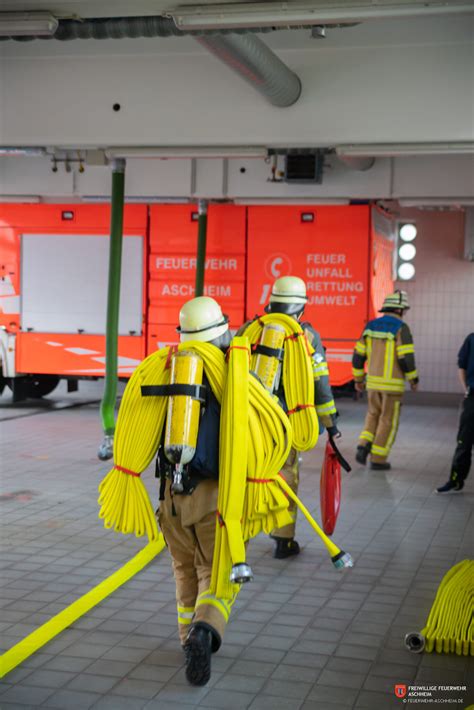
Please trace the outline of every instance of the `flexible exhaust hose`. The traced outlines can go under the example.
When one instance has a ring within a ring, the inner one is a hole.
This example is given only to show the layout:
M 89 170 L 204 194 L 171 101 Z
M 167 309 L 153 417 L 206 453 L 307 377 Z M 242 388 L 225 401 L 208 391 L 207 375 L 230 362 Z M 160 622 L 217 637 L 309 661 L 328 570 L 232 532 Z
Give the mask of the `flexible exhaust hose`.
M 279 107 L 290 106 L 298 100 L 301 92 L 301 83 L 297 75 L 288 68 L 255 34 L 274 30 L 268 27 L 260 27 L 249 29 L 182 31 L 178 29 L 171 18 L 160 16 L 139 16 L 135 17 L 93 18 L 82 20 L 60 19 L 56 33 L 51 36 L 24 36 L 18 35 L 0 38 L 1 40 L 30 41 L 35 39 L 69 41 L 79 39 L 93 39 L 97 40 L 135 38 L 149 38 L 192 35 L 205 47 L 237 73 L 272 104 Z

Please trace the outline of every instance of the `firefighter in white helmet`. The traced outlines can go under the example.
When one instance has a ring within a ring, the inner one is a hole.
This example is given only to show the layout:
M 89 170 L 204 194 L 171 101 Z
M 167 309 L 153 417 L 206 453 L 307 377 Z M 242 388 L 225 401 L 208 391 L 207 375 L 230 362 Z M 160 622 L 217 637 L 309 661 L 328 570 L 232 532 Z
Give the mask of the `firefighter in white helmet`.
M 334 437 L 341 436 L 336 425 L 337 413 L 329 381 L 329 373 L 324 350 L 319 333 L 312 326 L 309 322 L 300 322 L 308 340 L 314 349 L 312 359 L 315 393 L 314 402 L 320 423 Z M 279 278 L 274 282 L 269 301 L 264 310 L 267 314 L 276 313 L 282 313 L 301 321 L 307 301 L 305 282 L 301 278 L 294 276 L 285 276 Z M 294 539 L 296 523 L 296 508 L 295 504 L 290 504 L 289 510 L 294 519 L 293 523 L 282 528 L 275 529 L 270 536 L 275 540 L 274 558 L 283 559 L 297 554 L 301 551 L 298 542 Z M 292 449 L 289 457 L 281 473 L 294 492 L 298 492 L 300 458 L 296 450 Z M 286 406 L 284 383 L 279 385 L 276 393 Z M 249 322 L 239 330 L 239 334 L 244 334 Z
M 230 612 L 230 603 L 215 597 L 209 592 L 214 547 L 218 489 L 220 407 L 204 375 L 203 383 L 206 387 L 206 400 L 201 412 L 194 456 L 186 466 L 186 475 L 180 483 L 180 491 L 173 487 L 173 470 L 165 456 L 165 446 L 160 447 L 158 455 L 158 467 L 161 484 L 158 519 L 171 555 L 176 586 L 179 637 L 185 652 L 187 680 L 194 685 L 205 685 L 210 677 L 211 654 L 219 649 Z M 215 300 L 208 297 L 197 297 L 185 303 L 180 312 L 178 330 L 181 342 L 195 341 L 208 342 L 225 351 L 230 343 L 228 320 Z

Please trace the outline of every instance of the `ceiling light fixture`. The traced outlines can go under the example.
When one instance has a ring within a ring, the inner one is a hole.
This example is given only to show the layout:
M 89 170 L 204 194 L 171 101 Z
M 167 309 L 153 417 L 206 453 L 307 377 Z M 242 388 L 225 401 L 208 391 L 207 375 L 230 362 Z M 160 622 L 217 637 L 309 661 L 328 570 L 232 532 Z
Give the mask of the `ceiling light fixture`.
M 437 2 L 394 2 L 389 5 L 356 5 L 349 8 L 347 2 L 336 0 L 315 6 L 314 1 L 302 0 L 289 2 L 256 2 L 210 5 L 180 6 L 167 10 L 164 14 L 172 18 L 179 29 L 184 30 L 246 28 L 267 26 L 280 27 L 307 26 L 346 22 L 360 22 L 366 20 L 408 18 L 418 16 L 441 15 L 474 12 L 474 8 L 471 2 L 452 2 L 444 4 Z
M 431 155 L 451 155 L 474 154 L 474 141 L 465 141 L 467 142 L 425 143 L 408 143 L 360 144 L 342 145 L 336 147 L 336 154 L 340 157 L 395 157 Z
M 8 37 L 15 36 L 53 36 L 58 28 L 58 20 L 51 14 L 47 12 L 28 12 L 6 13 L 1 12 L 0 15 L 0 36 Z

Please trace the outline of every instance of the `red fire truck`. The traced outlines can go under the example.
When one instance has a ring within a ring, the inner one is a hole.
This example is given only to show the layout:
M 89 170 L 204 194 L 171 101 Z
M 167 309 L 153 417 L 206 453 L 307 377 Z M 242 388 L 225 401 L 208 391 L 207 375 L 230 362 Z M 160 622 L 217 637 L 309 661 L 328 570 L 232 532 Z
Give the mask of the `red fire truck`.
M 294 274 L 306 280 L 309 300 L 304 316 L 320 331 L 327 354 L 333 386 L 351 381 L 350 363 L 353 346 L 367 320 L 375 315 L 387 291 L 393 290 L 392 271 L 394 240 L 393 221 L 371 205 L 331 206 L 244 206 L 229 204 L 211 204 L 208 217 L 205 293 L 217 299 L 229 316 L 232 329 L 263 310 L 273 281 L 281 275 Z M 105 326 L 110 208 L 106 205 L 72 204 L 4 204 L 0 206 L 0 389 L 6 385 L 26 396 L 41 396 L 50 392 L 63 377 L 74 390 L 78 379 L 105 375 Z M 196 264 L 197 206 L 191 204 L 129 205 L 125 206 L 119 334 L 119 377 L 128 378 L 139 362 L 161 345 L 177 341 L 176 327 L 180 306 L 193 295 Z

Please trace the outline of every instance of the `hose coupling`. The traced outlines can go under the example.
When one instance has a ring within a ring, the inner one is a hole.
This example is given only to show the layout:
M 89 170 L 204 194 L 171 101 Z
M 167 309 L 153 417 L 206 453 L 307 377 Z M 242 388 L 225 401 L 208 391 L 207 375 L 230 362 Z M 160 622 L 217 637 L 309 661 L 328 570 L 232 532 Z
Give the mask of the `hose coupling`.
M 338 569 L 349 568 L 354 566 L 353 559 L 350 554 L 345 552 L 342 549 L 338 554 L 332 557 L 332 561 L 335 568 Z
M 98 451 L 98 458 L 103 461 L 111 459 L 113 456 L 113 449 L 114 435 L 105 435 L 103 441 L 100 445 Z
M 253 574 L 250 566 L 246 563 L 240 563 L 233 565 L 230 576 L 230 583 L 243 584 L 249 582 L 253 580 Z
M 413 653 L 422 653 L 425 647 L 425 637 L 421 633 L 417 632 L 411 632 L 406 634 L 404 641 L 406 648 Z

